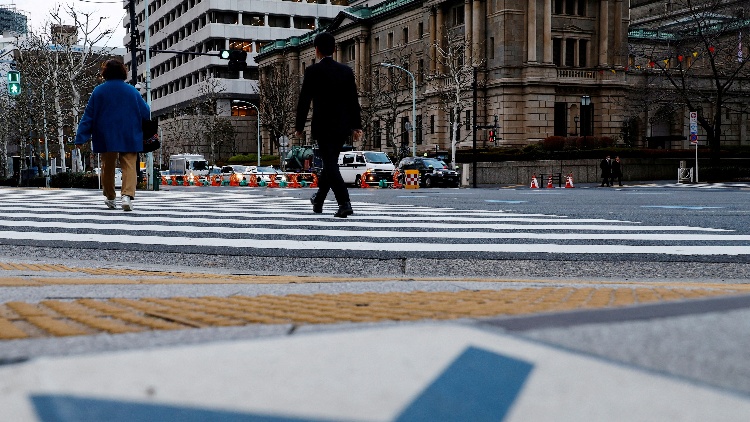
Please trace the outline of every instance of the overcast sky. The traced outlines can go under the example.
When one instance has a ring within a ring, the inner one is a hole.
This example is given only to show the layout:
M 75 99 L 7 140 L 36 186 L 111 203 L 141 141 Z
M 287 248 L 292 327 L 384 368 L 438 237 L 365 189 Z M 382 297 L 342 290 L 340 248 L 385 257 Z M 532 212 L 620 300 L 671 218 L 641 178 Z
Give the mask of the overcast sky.
M 92 18 L 105 17 L 102 28 L 113 28 L 115 32 L 110 40 L 105 40 L 101 44 L 113 47 L 123 47 L 122 39 L 125 35 L 125 30 L 121 24 L 126 15 L 127 9 L 123 8 L 123 0 L 14 0 L 0 0 L 0 5 L 5 6 L 15 3 L 16 8 L 24 12 L 29 19 L 28 25 L 32 28 L 37 30 L 43 27 L 44 23 L 50 19 L 49 13 L 57 5 L 72 5 L 77 11 L 89 13 L 93 13 Z M 72 24 L 72 19 L 68 18 L 67 24 Z M 67 13 L 61 13 L 62 16 L 67 16 Z

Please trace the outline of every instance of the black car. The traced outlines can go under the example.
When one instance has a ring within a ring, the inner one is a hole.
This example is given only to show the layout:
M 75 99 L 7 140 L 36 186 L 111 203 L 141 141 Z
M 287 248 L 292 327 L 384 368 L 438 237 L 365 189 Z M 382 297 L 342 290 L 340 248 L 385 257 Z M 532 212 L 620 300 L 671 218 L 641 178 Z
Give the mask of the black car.
M 418 170 L 420 174 L 420 187 L 428 188 L 433 186 L 454 187 L 458 187 L 460 182 L 458 172 L 452 170 L 442 161 L 436 158 L 418 157 L 406 157 L 400 161 L 398 167 L 400 183 L 404 183 L 405 170 Z

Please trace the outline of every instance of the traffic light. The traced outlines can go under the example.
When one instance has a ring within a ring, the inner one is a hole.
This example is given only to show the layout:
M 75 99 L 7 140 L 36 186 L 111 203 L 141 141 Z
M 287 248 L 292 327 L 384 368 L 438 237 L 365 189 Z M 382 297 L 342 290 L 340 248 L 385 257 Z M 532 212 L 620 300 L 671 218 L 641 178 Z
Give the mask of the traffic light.
M 17 96 L 21 94 L 21 76 L 19 72 L 14 70 L 10 70 L 7 75 L 8 79 L 8 91 L 9 95 L 13 96 Z
M 488 141 L 494 143 L 496 140 L 495 134 L 495 130 L 494 129 L 490 129 L 488 133 Z
M 220 55 L 221 59 L 229 60 L 228 67 L 230 71 L 241 71 L 247 68 L 246 58 L 247 60 L 247 52 L 243 50 L 232 49 L 230 50 L 221 50 Z

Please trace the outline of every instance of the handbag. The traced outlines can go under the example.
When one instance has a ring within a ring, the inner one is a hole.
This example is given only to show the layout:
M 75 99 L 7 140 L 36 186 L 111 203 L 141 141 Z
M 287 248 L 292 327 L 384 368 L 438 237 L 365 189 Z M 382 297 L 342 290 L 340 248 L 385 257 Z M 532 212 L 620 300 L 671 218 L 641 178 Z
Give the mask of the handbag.
M 147 153 L 152 152 L 160 148 L 160 143 L 158 135 L 158 121 L 154 119 L 142 119 L 143 145 L 143 152 Z

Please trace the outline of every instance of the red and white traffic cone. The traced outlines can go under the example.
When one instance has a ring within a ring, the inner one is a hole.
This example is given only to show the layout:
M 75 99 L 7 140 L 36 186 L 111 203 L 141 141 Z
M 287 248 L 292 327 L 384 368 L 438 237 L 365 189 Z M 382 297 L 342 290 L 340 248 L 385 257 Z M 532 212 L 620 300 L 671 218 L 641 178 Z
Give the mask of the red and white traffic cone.
M 539 187 L 535 173 L 532 176 L 532 178 L 530 188 L 533 189 L 538 189 Z
M 574 188 L 572 174 L 569 174 L 566 179 L 566 184 L 565 188 Z
M 551 174 L 548 178 L 547 188 L 554 188 L 553 183 L 553 178 Z

